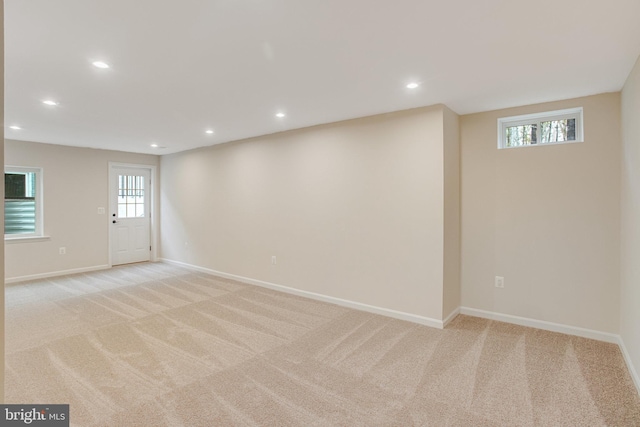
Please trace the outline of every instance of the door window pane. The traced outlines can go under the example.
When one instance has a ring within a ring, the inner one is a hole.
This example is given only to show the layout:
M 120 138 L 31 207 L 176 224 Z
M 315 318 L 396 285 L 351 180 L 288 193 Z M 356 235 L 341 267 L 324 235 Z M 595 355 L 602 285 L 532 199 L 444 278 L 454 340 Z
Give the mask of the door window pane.
M 119 175 L 118 180 L 118 218 L 137 218 L 145 217 L 144 204 L 145 198 L 144 177 L 142 176 L 128 175 Z

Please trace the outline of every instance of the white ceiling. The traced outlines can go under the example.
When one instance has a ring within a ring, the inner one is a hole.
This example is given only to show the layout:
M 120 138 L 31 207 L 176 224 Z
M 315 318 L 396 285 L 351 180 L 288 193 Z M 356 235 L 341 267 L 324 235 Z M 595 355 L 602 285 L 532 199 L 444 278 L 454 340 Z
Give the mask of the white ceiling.
M 587 1 L 583 0 L 396 0 L 390 1 L 358 0 L 5 0 L 5 137 L 40 142 L 162 154 L 296 128 L 443 102 L 460 114 L 620 90 L 640 51 L 640 0 Z M 90 63 L 100 59 L 112 65 L 107 71 L 95 68 Z M 61 105 L 49 108 L 40 101 L 53 98 Z M 404 86 L 414 80 L 422 84 L 412 91 Z M 288 113 L 284 120 L 274 117 L 279 110 Z M 212 136 L 204 133 L 209 127 L 216 131 Z M 151 149 L 154 142 L 167 148 Z M 21 131 L 7 128 L 19 124 Z

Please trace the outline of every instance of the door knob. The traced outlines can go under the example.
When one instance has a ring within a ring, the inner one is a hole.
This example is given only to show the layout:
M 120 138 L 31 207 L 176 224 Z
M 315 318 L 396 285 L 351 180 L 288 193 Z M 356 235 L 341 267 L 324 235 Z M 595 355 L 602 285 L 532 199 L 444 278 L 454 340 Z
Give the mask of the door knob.
M 117 221 L 115 220 L 111 221 L 115 224 Z

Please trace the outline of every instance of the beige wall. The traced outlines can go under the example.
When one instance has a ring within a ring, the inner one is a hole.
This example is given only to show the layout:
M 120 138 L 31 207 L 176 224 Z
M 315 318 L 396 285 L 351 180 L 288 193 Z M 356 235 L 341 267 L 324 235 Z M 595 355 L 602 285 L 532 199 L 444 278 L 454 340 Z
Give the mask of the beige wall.
M 443 315 L 444 319 L 460 307 L 460 303 L 460 181 L 460 146 L 459 119 L 458 115 L 446 107 L 444 113 L 444 226 L 444 262 Z
M 570 100 L 470 115 L 461 117 L 462 219 L 462 306 L 553 322 L 611 333 L 618 333 L 620 261 L 620 93 L 611 93 Z M 501 117 L 583 106 L 585 143 L 497 150 L 497 119 Z M 494 288 L 494 279 L 497 275 L 505 277 L 505 289 Z
M 356 302 L 440 320 L 442 316 L 443 250 L 443 106 L 437 106 L 325 125 L 165 156 L 161 158 L 162 245 L 163 257 L 223 272 Z M 271 255 L 277 256 L 277 265 L 271 265 Z
M 109 239 L 109 211 L 108 162 L 117 162 L 158 165 L 158 156 L 62 146 L 21 141 L 7 140 L 5 144 L 5 164 L 12 166 L 39 167 L 43 168 L 44 190 L 44 234 L 51 237 L 49 241 L 5 244 L 6 258 L 6 279 L 70 270 L 95 267 L 108 265 L 109 259 L 108 243 Z M 97 213 L 97 207 L 105 207 L 108 213 L 101 216 Z M 66 255 L 59 255 L 58 247 L 66 247 Z
M 621 302 L 620 333 L 635 368 L 637 381 L 640 368 L 640 57 L 634 67 L 622 91 L 622 199 L 621 234 L 622 238 L 621 251 Z M 640 388 L 640 382 L 636 385 Z

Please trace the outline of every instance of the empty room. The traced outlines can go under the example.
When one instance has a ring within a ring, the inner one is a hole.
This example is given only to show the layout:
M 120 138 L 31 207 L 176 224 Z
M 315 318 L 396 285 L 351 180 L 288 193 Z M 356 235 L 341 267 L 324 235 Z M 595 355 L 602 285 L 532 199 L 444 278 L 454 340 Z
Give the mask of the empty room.
M 567 0 L 529 2 L 400 0 L 394 2 L 258 0 L 125 1 L 121 0 L 4 0 L 2 7 L 2 150 L 5 168 L 2 279 L 0 425 L 145 426 L 640 426 L 640 34 L 638 1 L 583 2 Z

